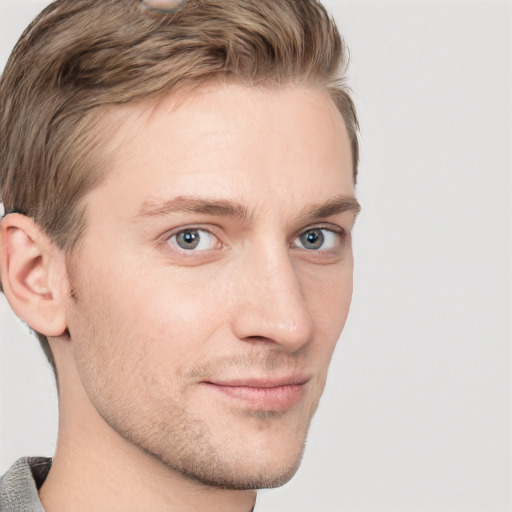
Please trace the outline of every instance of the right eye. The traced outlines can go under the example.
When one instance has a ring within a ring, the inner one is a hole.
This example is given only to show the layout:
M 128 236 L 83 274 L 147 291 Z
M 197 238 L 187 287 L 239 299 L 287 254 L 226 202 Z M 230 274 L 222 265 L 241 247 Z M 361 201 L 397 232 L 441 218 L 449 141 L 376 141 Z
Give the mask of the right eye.
M 218 245 L 218 238 L 210 232 L 203 229 L 184 229 L 170 236 L 169 241 L 170 245 L 180 250 L 191 251 L 203 251 L 213 249 Z

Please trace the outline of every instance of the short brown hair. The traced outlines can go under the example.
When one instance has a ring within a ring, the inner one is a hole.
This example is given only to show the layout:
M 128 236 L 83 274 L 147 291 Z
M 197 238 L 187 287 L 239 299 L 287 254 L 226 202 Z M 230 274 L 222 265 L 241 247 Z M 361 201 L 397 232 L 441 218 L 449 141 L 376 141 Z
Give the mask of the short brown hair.
M 351 140 L 354 182 L 357 175 L 358 156 L 357 119 L 354 106 L 344 82 L 346 55 L 344 45 L 333 20 L 318 0 L 191 0 L 177 13 L 159 13 L 148 10 L 140 0 L 57 0 L 47 7 L 27 28 L 14 48 L 0 81 L 0 194 L 6 212 L 20 212 L 31 217 L 62 250 L 72 251 L 85 227 L 83 197 L 106 175 L 101 159 L 101 140 L 94 128 L 105 108 L 171 93 L 217 80 L 268 87 L 293 84 L 321 87 L 327 91 L 343 117 Z M 46 339 L 40 336 L 45 352 L 50 355 Z

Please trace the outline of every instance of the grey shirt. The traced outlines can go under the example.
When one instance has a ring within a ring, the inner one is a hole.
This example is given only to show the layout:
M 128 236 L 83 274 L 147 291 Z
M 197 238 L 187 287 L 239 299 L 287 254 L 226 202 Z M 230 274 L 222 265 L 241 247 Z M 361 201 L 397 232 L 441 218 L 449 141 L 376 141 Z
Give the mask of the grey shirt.
M 0 512 L 45 512 L 39 499 L 38 492 L 48 474 L 51 464 L 51 459 L 39 457 L 28 457 L 17 460 L 4 476 L 0 479 Z

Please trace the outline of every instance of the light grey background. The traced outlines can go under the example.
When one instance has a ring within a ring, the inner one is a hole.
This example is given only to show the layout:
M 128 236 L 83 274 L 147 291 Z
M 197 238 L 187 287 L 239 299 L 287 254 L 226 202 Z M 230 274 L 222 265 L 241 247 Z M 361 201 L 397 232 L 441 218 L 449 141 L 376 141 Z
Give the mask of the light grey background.
M 349 82 L 354 90 L 362 127 L 362 156 L 358 193 L 363 209 L 355 233 L 355 291 L 351 315 L 336 352 L 327 389 L 311 430 L 303 465 L 294 479 L 281 489 L 261 492 L 257 509 L 261 512 L 314 511 L 511 511 L 511 505 L 511 198 L 511 2 L 502 1 L 408 1 L 327 0 L 326 4 L 335 16 L 351 51 Z M 57 404 L 52 374 L 29 330 L 14 319 L 2 295 L 0 299 L 0 474 L 20 455 L 52 454 L 56 432 Z M 22 28 L 48 2 L 32 0 L 0 1 L 0 69 Z

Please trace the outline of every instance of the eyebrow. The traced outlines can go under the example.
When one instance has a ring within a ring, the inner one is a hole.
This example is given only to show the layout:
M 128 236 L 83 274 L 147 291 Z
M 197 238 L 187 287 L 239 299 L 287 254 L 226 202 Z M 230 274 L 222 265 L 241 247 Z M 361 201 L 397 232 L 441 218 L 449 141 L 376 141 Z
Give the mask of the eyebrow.
M 361 209 L 360 204 L 354 196 L 344 195 L 340 195 L 324 203 L 309 206 L 302 210 L 298 216 L 300 219 L 307 218 L 315 219 L 319 218 L 323 218 L 346 212 L 352 212 L 354 216 L 358 215 Z
M 254 219 L 244 204 L 236 201 L 194 196 L 179 196 L 168 200 L 148 200 L 144 202 L 137 217 L 142 219 L 162 216 L 174 213 L 194 213 L 215 216 L 236 218 L 248 222 Z M 298 219 L 314 219 L 323 218 L 346 212 L 352 212 L 356 217 L 360 210 L 360 206 L 355 197 L 343 195 L 332 198 L 324 203 L 309 205 L 299 213 Z
M 149 200 L 144 202 L 137 217 L 145 218 L 162 216 L 174 213 L 195 213 L 216 216 L 237 218 L 241 220 L 248 221 L 250 218 L 247 207 L 241 203 L 220 199 L 216 199 L 192 196 L 179 196 L 172 199 L 162 201 L 154 200 Z

